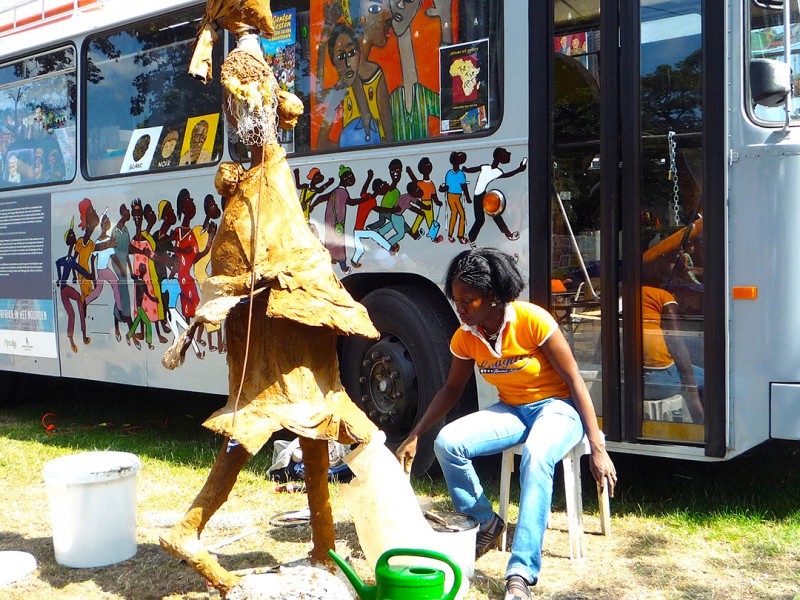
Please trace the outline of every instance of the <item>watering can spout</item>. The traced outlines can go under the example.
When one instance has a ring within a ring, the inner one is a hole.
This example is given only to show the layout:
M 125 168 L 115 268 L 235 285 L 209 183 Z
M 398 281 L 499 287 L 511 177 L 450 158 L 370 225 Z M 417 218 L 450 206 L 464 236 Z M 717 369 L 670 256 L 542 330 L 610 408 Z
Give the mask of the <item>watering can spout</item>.
M 332 550 L 328 550 L 328 554 L 340 568 L 355 590 L 357 595 L 360 600 L 376 600 L 376 592 L 377 588 L 374 586 L 366 586 L 347 563 Z

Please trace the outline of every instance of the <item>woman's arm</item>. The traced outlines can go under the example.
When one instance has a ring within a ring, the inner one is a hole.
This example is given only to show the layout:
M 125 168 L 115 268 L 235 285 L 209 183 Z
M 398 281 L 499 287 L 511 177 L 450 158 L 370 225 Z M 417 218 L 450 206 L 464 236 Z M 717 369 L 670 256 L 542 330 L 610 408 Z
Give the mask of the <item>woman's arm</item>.
M 368 192 L 369 186 L 372 180 L 374 175 L 374 171 L 372 169 L 368 169 L 367 173 L 367 177 L 362 187 L 361 192 L 362 199 Z
M 338 147 L 338 139 L 335 143 L 329 138 L 339 114 L 339 110 L 346 96 L 347 88 L 338 87 L 338 84 L 320 94 L 318 98 L 318 104 L 323 110 L 321 111 L 323 115 L 317 138 L 317 149 L 332 149 Z
M 397 450 L 396 455 L 400 461 L 406 473 L 410 473 L 412 464 L 416 453 L 418 438 L 425 433 L 436 423 L 444 417 L 455 405 L 459 399 L 469 379 L 473 373 L 474 365 L 474 360 L 453 357 L 450 370 L 444 386 L 437 392 L 428 408 L 420 420 Z
M 697 388 L 694 372 L 689 353 L 683 341 L 678 324 L 677 304 L 671 303 L 665 305 L 662 309 L 662 315 L 661 324 L 665 342 L 678 370 L 681 379 L 682 393 L 686 399 L 688 408 L 694 423 L 702 423 L 704 419 L 704 409 Z
M 569 388 L 571 397 L 580 416 L 591 448 L 591 456 L 590 467 L 595 480 L 602 485 L 607 477 L 609 484 L 609 494 L 613 496 L 616 479 L 616 471 L 612 462 L 606 451 L 605 445 L 600 435 L 596 414 L 587 388 L 583 379 L 580 375 L 578 367 L 568 343 L 559 328 L 550 337 L 541 347 L 543 352 L 550 363 Z

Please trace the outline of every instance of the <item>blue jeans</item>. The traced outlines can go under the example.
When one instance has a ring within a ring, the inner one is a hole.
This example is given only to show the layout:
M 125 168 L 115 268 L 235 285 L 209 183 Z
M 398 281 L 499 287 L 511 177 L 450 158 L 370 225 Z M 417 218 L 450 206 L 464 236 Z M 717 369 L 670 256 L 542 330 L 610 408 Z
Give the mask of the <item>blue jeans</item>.
M 661 369 L 654 369 L 644 368 L 644 400 L 654 400 L 666 398 L 681 393 L 682 387 L 682 381 L 677 367 L 674 363 L 668 367 Z M 703 397 L 704 387 L 704 371 L 702 368 L 692 365 L 697 390 L 701 398 Z
M 474 469 L 472 462 L 473 457 L 497 454 L 524 441 L 520 469 L 521 490 L 518 523 L 514 534 L 512 550 L 505 576 L 520 575 L 531 584 L 537 580 L 541 567 L 541 549 L 551 505 L 555 465 L 580 441 L 584 433 L 580 417 L 570 400 L 551 398 L 519 407 L 500 403 L 461 418 L 445 426 L 436 438 L 434 449 L 446 480 L 455 510 L 470 515 L 483 524 L 490 520 L 494 512 Z

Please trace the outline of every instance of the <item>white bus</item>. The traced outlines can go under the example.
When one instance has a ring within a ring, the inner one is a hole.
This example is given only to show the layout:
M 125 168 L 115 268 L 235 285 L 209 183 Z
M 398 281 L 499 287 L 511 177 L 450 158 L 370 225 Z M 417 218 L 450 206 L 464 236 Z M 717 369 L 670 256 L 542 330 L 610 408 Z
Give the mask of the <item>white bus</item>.
M 446 377 L 450 359 L 448 342 L 459 321 L 440 288 L 450 258 L 473 244 L 498 247 L 518 257 L 530 299 L 551 309 L 573 347 L 611 450 L 698 460 L 730 459 L 771 438 L 800 439 L 799 285 L 790 268 L 800 223 L 791 190 L 800 185 L 800 112 L 793 99 L 800 21 L 797 1 L 608 0 L 272 0 L 277 34 L 261 45 L 282 86 L 300 96 L 307 109 L 295 130 L 282 136 L 296 179 L 300 201 L 347 289 L 366 305 L 383 338 L 376 343 L 349 338 L 342 341 L 341 370 L 348 391 L 395 444 L 403 439 Z M 0 13 L 0 370 L 141 386 L 143 402 L 152 388 L 227 392 L 223 331 L 202 331 L 180 371 L 161 367 L 162 352 L 193 314 L 208 258 L 206 249 L 222 208 L 212 181 L 220 160 L 247 160 L 246 150 L 228 141 L 217 76 L 207 86 L 187 76 L 187 68 L 203 3 L 187 1 L 35 0 Z M 478 377 L 453 413 L 464 413 L 497 400 Z M 232 40 L 224 39 L 213 48 L 215 75 Z M 434 459 L 429 451 L 416 464 L 426 467 Z

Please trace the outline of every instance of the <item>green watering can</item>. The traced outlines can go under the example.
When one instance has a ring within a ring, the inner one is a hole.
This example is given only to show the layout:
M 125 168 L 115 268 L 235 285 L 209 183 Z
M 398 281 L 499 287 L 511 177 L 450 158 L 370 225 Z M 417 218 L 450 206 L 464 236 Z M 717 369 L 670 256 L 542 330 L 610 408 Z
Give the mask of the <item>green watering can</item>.
M 365 586 L 349 565 L 332 550 L 328 553 L 341 569 L 355 589 L 360 600 L 454 600 L 461 584 L 462 574 L 458 564 L 444 554 L 435 551 L 423 549 L 395 548 L 384 552 L 378 560 L 375 568 L 376 586 Z M 412 556 L 429 558 L 441 561 L 450 566 L 454 574 L 453 586 L 447 594 L 444 593 L 445 575 L 441 570 L 426 566 L 389 566 L 389 559 L 396 556 Z

